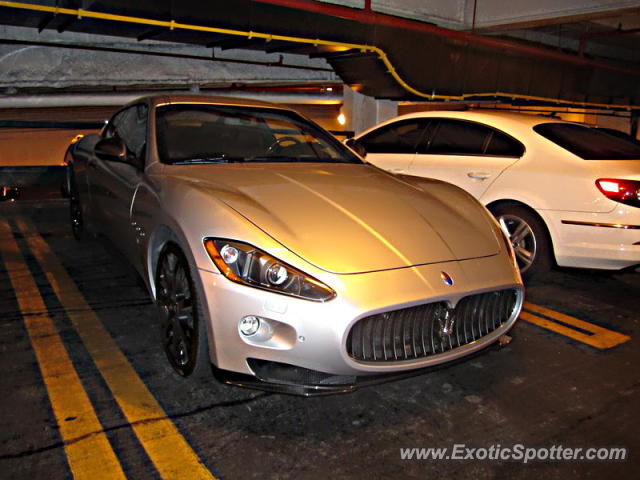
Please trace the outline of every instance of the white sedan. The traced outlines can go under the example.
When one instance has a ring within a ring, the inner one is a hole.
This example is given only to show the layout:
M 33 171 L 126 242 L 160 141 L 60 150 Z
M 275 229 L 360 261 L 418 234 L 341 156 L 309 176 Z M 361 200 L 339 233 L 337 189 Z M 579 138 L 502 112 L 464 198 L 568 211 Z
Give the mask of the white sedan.
M 640 265 L 640 143 L 624 135 L 544 116 L 488 111 L 436 111 L 415 113 L 397 117 L 368 130 L 346 143 L 373 164 L 394 173 L 439 179 L 458 185 L 479 199 L 496 217 L 511 239 L 522 274 L 528 277 L 547 269 L 555 262 L 560 266 L 617 270 Z

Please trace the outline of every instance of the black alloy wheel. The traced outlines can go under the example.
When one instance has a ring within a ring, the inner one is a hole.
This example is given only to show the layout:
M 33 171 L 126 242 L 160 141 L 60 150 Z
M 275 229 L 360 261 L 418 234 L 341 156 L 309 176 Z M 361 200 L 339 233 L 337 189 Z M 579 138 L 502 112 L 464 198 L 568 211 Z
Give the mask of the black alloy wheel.
M 175 371 L 180 375 L 186 377 L 192 375 L 200 376 L 210 372 L 206 333 L 201 314 L 201 310 L 188 263 L 183 253 L 177 245 L 169 243 L 163 250 L 159 258 L 156 277 L 157 304 L 160 315 L 161 325 L 162 345 L 168 360 Z

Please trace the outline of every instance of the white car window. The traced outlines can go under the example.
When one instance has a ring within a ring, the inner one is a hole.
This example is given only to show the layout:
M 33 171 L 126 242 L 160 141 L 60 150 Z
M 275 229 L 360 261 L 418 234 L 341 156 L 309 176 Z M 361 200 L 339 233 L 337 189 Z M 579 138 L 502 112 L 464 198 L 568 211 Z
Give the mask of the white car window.
M 486 149 L 484 154 L 491 156 L 520 157 L 524 154 L 524 147 L 520 142 L 501 132 L 495 130 L 491 132 L 491 136 L 487 143 Z
M 430 128 L 434 133 L 427 132 L 418 148 L 418 153 L 423 154 L 468 155 L 476 155 L 506 157 L 521 157 L 524 152 L 524 147 L 521 143 L 505 133 L 491 127 L 475 122 L 453 119 L 435 119 Z
M 358 140 L 358 143 L 363 146 L 367 153 L 395 153 L 400 154 L 411 153 L 415 153 L 417 145 L 423 137 L 426 127 L 429 122 L 429 119 L 410 119 L 396 122 L 382 127 L 365 135 Z
M 448 119 L 441 119 L 432 139 L 428 143 L 425 150 L 421 149 L 421 153 L 437 154 L 468 155 L 481 155 L 485 152 L 492 130 L 482 125 L 472 122 Z
M 586 160 L 640 160 L 640 142 L 629 136 L 612 133 L 599 129 L 577 124 L 565 123 L 545 123 L 534 126 L 534 131 L 572 153 Z

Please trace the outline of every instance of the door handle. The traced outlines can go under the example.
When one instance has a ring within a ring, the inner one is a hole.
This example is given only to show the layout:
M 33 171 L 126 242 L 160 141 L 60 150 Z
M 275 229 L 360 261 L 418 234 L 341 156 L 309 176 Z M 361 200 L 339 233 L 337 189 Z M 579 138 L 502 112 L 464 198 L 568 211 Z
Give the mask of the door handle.
M 407 171 L 403 168 L 393 168 L 389 170 L 393 173 L 404 173 Z
M 487 179 L 491 177 L 491 174 L 486 172 L 468 172 L 467 175 L 470 178 L 476 180 L 480 180 L 482 181 Z

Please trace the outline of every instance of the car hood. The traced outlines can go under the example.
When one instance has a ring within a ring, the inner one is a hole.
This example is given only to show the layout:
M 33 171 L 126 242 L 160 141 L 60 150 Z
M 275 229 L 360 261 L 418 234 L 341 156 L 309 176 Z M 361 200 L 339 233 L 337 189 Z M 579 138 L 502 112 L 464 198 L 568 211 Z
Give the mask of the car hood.
M 287 248 L 311 264 L 330 272 L 343 274 L 382 270 L 495 255 L 500 248 L 485 209 L 467 194 L 458 188 L 440 181 L 420 179 L 415 185 L 408 179 L 395 176 L 369 165 L 339 164 L 300 164 L 262 163 L 258 164 L 239 164 L 171 166 L 171 175 L 209 192 Z

